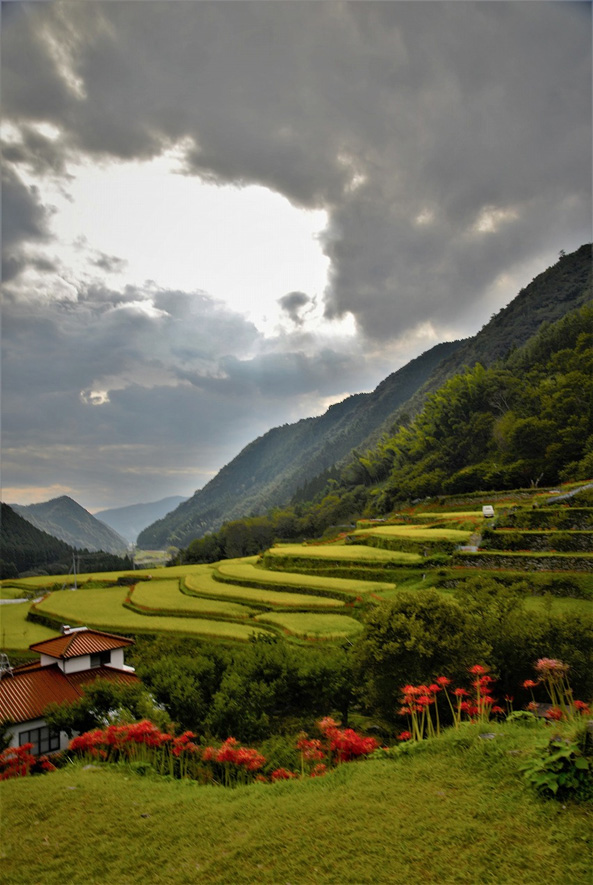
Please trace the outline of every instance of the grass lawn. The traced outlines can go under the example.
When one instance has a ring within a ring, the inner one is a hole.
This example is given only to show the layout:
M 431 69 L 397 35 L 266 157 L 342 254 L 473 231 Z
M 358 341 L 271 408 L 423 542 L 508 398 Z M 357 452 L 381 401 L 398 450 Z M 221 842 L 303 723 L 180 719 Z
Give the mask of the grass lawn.
M 246 641 L 257 629 L 255 625 L 240 624 L 201 618 L 142 615 L 122 607 L 127 594 L 127 588 L 107 588 L 94 590 L 65 591 L 53 593 L 37 605 L 38 611 L 52 615 L 62 620 L 66 623 L 77 622 L 87 626 L 123 632 L 129 631 L 164 632 Z
M 0 606 L 0 648 L 5 649 L 25 650 L 33 643 L 57 636 L 59 632 L 44 626 L 27 621 L 26 617 L 30 606 L 30 602 L 24 602 Z
M 202 615 L 211 614 L 239 618 L 247 618 L 256 613 L 257 610 L 241 604 L 220 600 L 195 597 L 182 593 L 179 588 L 179 579 L 173 580 L 153 580 L 149 582 L 141 582 L 137 584 L 133 592 L 132 599 L 134 603 L 160 611 L 166 614 L 167 610 L 174 611 L 180 611 Z
M 286 572 L 276 572 L 263 569 L 249 563 L 228 561 L 220 563 L 217 568 L 217 573 L 227 578 L 235 578 L 241 581 L 251 581 L 259 583 L 264 583 L 281 587 L 292 586 L 309 590 L 335 590 L 357 596 L 380 590 L 390 590 L 395 588 L 393 583 L 327 577 Z
M 362 624 L 350 617 L 332 614 L 303 613 L 283 613 L 268 613 L 256 616 L 255 620 L 261 623 L 279 626 L 293 635 L 303 638 L 334 639 L 344 637 L 353 637 L 363 629 Z
M 343 607 L 345 603 L 339 600 L 302 593 L 290 592 L 283 592 L 279 590 L 269 590 L 252 587 L 246 587 L 214 580 L 211 573 L 206 575 L 188 575 L 185 579 L 185 586 L 190 590 L 201 595 L 236 600 L 247 603 L 251 602 L 278 607 L 307 608 L 322 608 L 326 609 Z
M 374 562 L 417 563 L 423 558 L 418 554 L 387 550 L 359 545 L 319 545 L 287 544 L 285 545 L 277 545 L 266 552 L 266 556 L 290 557 L 296 559 L 325 559 L 333 561 Z
M 135 775 L 124 769 L 72 765 L 52 774 L 0 783 L 2 846 L 0 874 L 5 885 L 103 885 L 107 883 L 165 885 L 390 885 L 543 885 L 590 885 L 590 807 L 539 799 L 524 782 L 518 768 L 540 738 L 528 729 L 495 726 L 495 740 L 479 740 L 476 732 L 448 733 L 424 750 L 392 760 L 345 764 L 324 778 L 248 786 L 232 790 Z

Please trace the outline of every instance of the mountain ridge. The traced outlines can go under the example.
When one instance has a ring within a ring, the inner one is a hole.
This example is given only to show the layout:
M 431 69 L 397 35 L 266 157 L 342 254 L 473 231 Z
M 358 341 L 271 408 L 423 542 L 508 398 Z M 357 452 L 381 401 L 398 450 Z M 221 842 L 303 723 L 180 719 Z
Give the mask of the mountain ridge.
M 130 543 L 135 543 L 139 533 L 155 521 L 165 516 L 185 501 L 188 500 L 187 496 L 176 495 L 166 497 L 157 501 L 133 504 L 117 508 L 110 508 L 98 511 L 93 516 L 106 524 Z
M 9 506 L 19 515 L 37 528 L 77 549 L 86 549 L 90 551 L 104 551 L 110 553 L 119 554 L 127 549 L 128 542 L 108 525 L 95 517 L 70 497 L 65 495 L 41 503 L 28 505 L 10 504 Z
M 536 276 L 510 303 L 491 318 L 476 335 L 458 342 L 446 342 L 431 349 L 384 379 L 371 394 L 356 394 L 333 406 L 323 415 L 272 429 L 249 444 L 204 487 L 167 517 L 148 527 L 139 536 L 139 543 L 147 547 L 165 546 L 171 543 L 180 546 L 217 528 L 225 522 L 287 504 L 296 490 L 327 469 L 346 460 L 353 449 L 371 447 L 385 434 L 419 412 L 427 397 L 464 368 L 480 363 L 488 367 L 523 344 L 545 323 L 551 323 L 591 299 L 591 244 L 585 244 Z

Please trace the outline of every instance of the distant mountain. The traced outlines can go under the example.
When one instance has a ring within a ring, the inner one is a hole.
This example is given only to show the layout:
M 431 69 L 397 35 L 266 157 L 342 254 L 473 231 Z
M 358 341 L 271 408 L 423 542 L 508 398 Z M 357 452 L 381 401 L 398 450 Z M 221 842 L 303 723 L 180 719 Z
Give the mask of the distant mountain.
M 118 571 L 132 568 L 132 560 L 127 556 L 122 556 L 104 551 L 79 553 L 71 546 L 35 526 L 17 513 L 9 505 L 2 503 L 0 525 L 0 578 L 14 578 L 21 574 L 66 575 L 73 567 L 75 558 L 78 572 Z
M 119 554 L 127 549 L 128 543 L 124 538 L 107 525 L 96 518 L 68 496 L 62 496 L 43 503 L 30 505 L 10 505 L 14 511 L 37 528 L 65 542 L 74 548 L 95 551 L 102 550 L 106 552 Z
M 0 561 L 2 565 L 1 577 L 16 577 L 18 573 L 27 569 L 44 568 L 60 560 L 68 564 L 65 569 L 69 568 L 73 552 L 71 547 L 64 542 L 37 528 L 17 513 L 9 505 L 1 503 L 0 535 Z
M 135 543 L 138 535 L 145 528 L 155 521 L 163 517 L 172 511 L 188 498 L 183 496 L 170 496 L 155 502 L 147 503 L 140 503 L 123 507 L 107 509 L 98 512 L 93 515 L 109 526 L 121 535 L 130 543 Z
M 474 336 L 464 341 L 438 345 L 388 377 L 370 394 L 357 394 L 332 407 L 322 416 L 275 428 L 248 445 L 205 486 L 174 511 L 139 534 L 138 543 L 143 547 L 185 546 L 193 539 L 218 528 L 222 523 L 251 514 L 260 514 L 274 507 L 287 504 L 298 488 L 306 485 L 324 471 L 342 461 L 354 449 L 372 447 L 382 435 L 418 413 L 427 397 L 465 367 L 479 362 L 487 367 L 522 345 L 545 323 L 552 323 L 591 299 L 591 245 L 585 245 L 573 253 L 562 256 L 557 263 L 540 274 Z

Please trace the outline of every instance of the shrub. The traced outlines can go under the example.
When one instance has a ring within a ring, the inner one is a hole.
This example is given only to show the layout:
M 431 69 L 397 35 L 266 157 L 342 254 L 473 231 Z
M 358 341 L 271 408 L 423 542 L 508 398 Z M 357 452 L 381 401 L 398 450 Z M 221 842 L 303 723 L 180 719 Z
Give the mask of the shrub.
M 557 737 L 552 738 L 542 752 L 521 767 L 528 782 L 544 797 L 562 799 L 573 798 L 579 801 L 593 801 L 593 784 L 592 771 L 593 757 L 587 758 L 576 742 Z

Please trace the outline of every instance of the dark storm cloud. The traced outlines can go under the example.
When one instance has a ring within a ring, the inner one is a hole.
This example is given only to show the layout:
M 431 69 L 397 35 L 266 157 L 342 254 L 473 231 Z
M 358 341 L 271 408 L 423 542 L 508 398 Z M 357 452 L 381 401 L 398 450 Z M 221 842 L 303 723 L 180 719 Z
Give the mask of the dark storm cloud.
M 187 171 L 223 182 L 258 182 L 278 190 L 300 205 L 328 208 L 332 221 L 325 248 L 333 263 L 325 314 L 331 318 L 351 312 L 369 338 L 397 338 L 429 316 L 440 323 L 477 301 L 501 271 L 579 244 L 591 234 L 591 61 L 588 4 L 533 2 L 270 3 L 254 2 L 32 4 L 5 29 L 6 114 L 21 122 L 50 121 L 61 130 L 61 149 L 122 158 L 149 157 L 179 139 L 187 139 Z M 489 228 L 482 213 L 499 212 Z
M 27 257 L 25 247 L 28 243 L 34 245 L 50 239 L 49 228 L 50 211 L 40 203 L 37 188 L 26 186 L 11 167 L 3 163 L 2 172 L 2 277 L 5 282 L 17 276 L 30 260 L 38 263 L 38 269 L 49 269 L 49 263 L 38 257 L 32 259 Z
M 304 292 L 294 291 L 278 299 L 278 302 L 294 324 L 299 326 L 303 324 L 303 319 L 301 314 L 304 307 L 311 303 L 311 299 Z
M 3 469 L 13 488 L 39 469 L 51 484 L 65 486 L 84 477 L 85 494 L 105 503 L 105 486 L 121 490 L 131 501 L 165 493 L 172 487 L 186 492 L 202 484 L 247 443 L 277 423 L 302 417 L 296 404 L 334 392 L 336 371 L 352 383 L 355 377 L 347 360 L 329 350 L 309 358 L 301 352 L 252 355 L 262 341 L 254 325 L 202 293 L 156 290 L 149 295 L 129 286 L 121 293 L 98 285 L 79 290 L 76 301 L 6 298 L 3 314 Z

